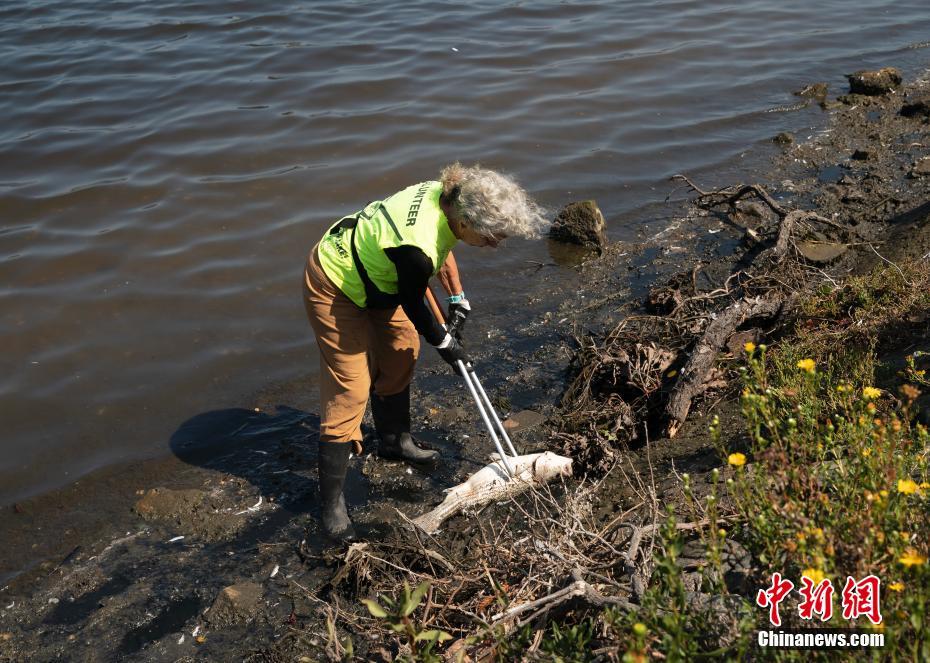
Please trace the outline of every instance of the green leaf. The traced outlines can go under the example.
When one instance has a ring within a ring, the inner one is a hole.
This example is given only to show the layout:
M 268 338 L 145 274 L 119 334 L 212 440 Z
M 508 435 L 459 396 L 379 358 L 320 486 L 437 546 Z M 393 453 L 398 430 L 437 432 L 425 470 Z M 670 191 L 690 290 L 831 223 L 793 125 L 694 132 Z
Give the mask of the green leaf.
M 402 612 L 402 616 L 409 616 L 416 608 L 419 605 L 430 586 L 428 581 L 424 581 L 412 592 L 406 600 Z
M 365 604 L 372 616 L 379 618 L 384 618 L 388 616 L 388 614 L 383 607 L 379 605 L 376 601 L 368 599 L 363 599 L 361 603 Z
M 400 606 L 400 613 L 403 617 L 409 615 L 413 608 L 411 608 L 411 598 L 409 584 L 405 581 L 403 584 L 403 595 L 399 602 Z
M 415 638 L 416 641 L 445 642 L 452 639 L 452 635 L 440 630 L 429 630 L 427 631 L 423 631 L 417 634 Z

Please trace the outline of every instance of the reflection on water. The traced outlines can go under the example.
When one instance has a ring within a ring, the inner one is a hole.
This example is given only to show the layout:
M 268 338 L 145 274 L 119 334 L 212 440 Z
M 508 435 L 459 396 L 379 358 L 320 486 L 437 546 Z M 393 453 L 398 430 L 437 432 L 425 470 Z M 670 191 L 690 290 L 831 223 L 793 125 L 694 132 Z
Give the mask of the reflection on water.
M 635 234 L 638 209 L 665 196 L 664 179 L 677 171 L 714 178 L 752 165 L 741 155 L 779 131 L 819 122 L 819 109 L 800 109 L 790 91 L 820 79 L 841 91 L 844 72 L 893 63 L 912 75 L 922 63 L 930 19 L 922 1 L 806 2 L 639 0 L 622 3 L 373 3 L 316 1 L 280 10 L 255 1 L 150 3 L 55 1 L 0 4 L 0 46 L 5 72 L 0 81 L 0 215 L 0 340 L 4 348 L 0 370 L 0 505 L 61 483 L 106 463 L 163 453 L 177 424 L 201 412 L 244 405 L 272 388 L 293 406 L 315 411 L 315 355 L 298 296 L 303 257 L 333 218 L 435 173 L 450 160 L 476 161 L 514 173 L 552 209 L 571 200 L 597 198 L 615 238 Z M 516 284 L 528 261 L 551 262 L 546 243 L 514 242 L 494 253 L 463 249 L 460 257 L 470 298 L 501 309 L 519 292 L 499 292 L 502 276 Z

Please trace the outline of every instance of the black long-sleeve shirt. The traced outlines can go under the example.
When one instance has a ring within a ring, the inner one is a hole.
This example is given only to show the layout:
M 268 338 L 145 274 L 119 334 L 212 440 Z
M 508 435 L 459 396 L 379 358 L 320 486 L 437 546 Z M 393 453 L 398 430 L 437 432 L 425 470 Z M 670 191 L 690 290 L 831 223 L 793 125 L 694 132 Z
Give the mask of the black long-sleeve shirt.
M 402 308 L 420 335 L 424 337 L 428 343 L 435 346 L 441 343 L 446 336 L 446 332 L 436 319 L 424 301 L 426 289 L 434 268 L 430 259 L 422 250 L 414 246 L 404 245 L 397 247 L 385 249 L 385 253 L 395 265 L 398 277 L 398 294 Z

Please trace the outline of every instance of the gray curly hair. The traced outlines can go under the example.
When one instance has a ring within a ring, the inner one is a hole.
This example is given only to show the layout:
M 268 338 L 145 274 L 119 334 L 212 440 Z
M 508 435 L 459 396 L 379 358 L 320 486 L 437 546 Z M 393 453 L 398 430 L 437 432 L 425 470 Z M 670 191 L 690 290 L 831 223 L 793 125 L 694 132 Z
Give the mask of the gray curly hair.
M 537 238 L 550 223 L 544 218 L 544 211 L 511 177 L 479 166 L 466 167 L 457 162 L 443 168 L 440 175 L 444 196 L 458 217 L 477 232 L 486 235 L 501 235 Z

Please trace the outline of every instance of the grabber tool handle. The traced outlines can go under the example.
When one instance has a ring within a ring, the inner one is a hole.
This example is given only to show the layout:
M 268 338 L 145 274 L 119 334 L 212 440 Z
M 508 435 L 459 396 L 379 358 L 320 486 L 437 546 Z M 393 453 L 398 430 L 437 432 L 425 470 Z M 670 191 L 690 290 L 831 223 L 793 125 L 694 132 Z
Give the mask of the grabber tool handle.
M 459 371 L 463 378 L 471 394 L 474 399 L 480 415 L 489 433 L 500 456 L 501 461 L 510 477 L 514 477 L 514 472 L 508 461 L 500 441 L 489 418 L 484 406 L 474 385 L 468 368 L 463 361 L 459 360 L 457 364 Z
M 479 389 L 486 400 L 487 396 L 477 379 L 463 361 L 458 360 L 457 367 L 466 385 L 474 400 L 480 415 L 492 439 L 500 457 L 503 466 L 510 477 L 514 477 L 514 472 L 508 461 L 505 453 L 494 427 L 478 392 Z M 433 314 L 442 326 L 446 327 L 445 317 L 431 289 L 426 287 L 426 297 Z M 487 408 L 492 414 L 506 440 L 509 448 L 513 451 L 513 447 L 503 428 L 497 415 L 489 401 L 487 401 Z M 513 456 L 518 455 L 514 451 Z
M 492 415 L 494 421 L 512 455 L 515 457 L 519 455 L 515 449 L 511 440 L 497 413 L 483 387 L 473 367 L 470 369 L 471 377 L 478 391 L 483 398 L 488 412 Z

